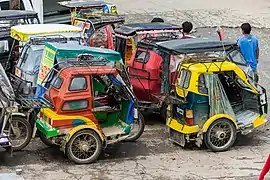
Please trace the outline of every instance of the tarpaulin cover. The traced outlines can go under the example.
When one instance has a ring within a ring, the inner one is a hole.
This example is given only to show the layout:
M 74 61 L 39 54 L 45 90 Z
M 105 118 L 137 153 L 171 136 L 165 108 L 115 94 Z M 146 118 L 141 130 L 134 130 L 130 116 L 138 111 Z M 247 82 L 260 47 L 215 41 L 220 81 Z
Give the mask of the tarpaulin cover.
M 217 74 L 205 74 L 205 77 L 206 85 L 208 89 L 209 102 L 210 108 L 210 117 L 211 117 L 217 114 L 226 114 L 235 119 L 235 114 L 227 96 L 225 91 L 219 78 Z

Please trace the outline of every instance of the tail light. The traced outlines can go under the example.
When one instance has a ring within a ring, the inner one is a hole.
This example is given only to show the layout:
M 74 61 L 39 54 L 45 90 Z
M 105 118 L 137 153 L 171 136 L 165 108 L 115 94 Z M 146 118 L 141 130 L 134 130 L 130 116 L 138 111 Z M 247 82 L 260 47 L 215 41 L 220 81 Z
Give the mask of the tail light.
M 189 125 L 193 125 L 194 123 L 193 111 L 191 110 L 186 110 L 186 123 Z
M 51 118 L 48 118 L 48 122 L 47 120 L 48 124 L 52 125 L 53 121 Z

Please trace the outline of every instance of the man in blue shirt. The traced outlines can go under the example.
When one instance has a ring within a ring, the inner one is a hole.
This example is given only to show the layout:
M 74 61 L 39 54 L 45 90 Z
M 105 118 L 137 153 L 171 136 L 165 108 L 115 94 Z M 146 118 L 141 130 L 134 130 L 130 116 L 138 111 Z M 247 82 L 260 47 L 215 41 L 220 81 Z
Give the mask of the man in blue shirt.
M 259 55 L 259 46 L 258 39 L 254 36 L 250 34 L 252 29 L 250 24 L 249 23 L 245 23 L 241 25 L 241 27 L 243 36 L 238 39 L 238 45 L 242 54 L 244 57 L 246 61 L 250 66 L 254 72 L 255 76 L 255 81 L 258 82 L 257 67 Z

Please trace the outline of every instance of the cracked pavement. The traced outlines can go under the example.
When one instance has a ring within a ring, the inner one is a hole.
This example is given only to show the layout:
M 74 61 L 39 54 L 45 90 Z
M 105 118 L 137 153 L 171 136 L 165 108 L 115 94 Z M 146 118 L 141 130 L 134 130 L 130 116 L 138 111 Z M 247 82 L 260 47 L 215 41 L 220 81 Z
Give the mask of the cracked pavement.
M 147 125 L 144 133 L 138 141 L 133 143 L 119 143 L 108 147 L 104 152 L 96 163 L 85 165 L 76 165 L 68 160 L 57 148 L 48 148 L 37 138 L 33 140 L 25 150 L 20 152 L 15 152 L 13 158 L 9 157 L 7 153 L 0 153 L 0 173 L 15 172 L 15 168 L 23 168 L 22 176 L 27 180 L 62 180 L 66 179 L 85 180 L 103 179 L 108 180 L 120 179 L 125 180 L 155 179 L 164 180 L 170 179 L 189 180 L 199 180 L 204 179 L 215 180 L 219 179 L 224 180 L 253 180 L 258 179 L 258 176 L 270 151 L 270 126 L 259 129 L 251 136 L 240 136 L 237 140 L 235 146 L 230 149 L 230 151 L 219 153 L 213 153 L 206 149 L 193 147 L 182 148 L 168 141 L 166 137 L 165 128 L 158 116 L 149 114 L 146 118 Z M 119 6 L 119 12 L 128 13 L 128 22 L 150 21 L 152 17 L 158 14 L 169 22 L 175 23 L 179 23 L 185 20 L 192 20 L 197 28 L 196 37 L 216 36 L 215 28 L 198 28 L 219 25 L 224 25 L 230 27 L 234 27 L 239 26 L 242 22 L 249 21 L 259 29 L 253 29 L 253 33 L 259 37 L 261 52 L 259 62 L 260 83 L 268 90 L 268 97 L 270 97 L 270 63 L 269 59 L 270 45 L 270 29 L 264 28 L 270 26 L 269 6 L 270 2 L 258 0 L 256 4 L 251 4 L 255 1 L 247 0 L 244 2 L 249 4 L 248 8 L 242 4 L 243 0 L 234 1 L 228 0 L 221 9 L 219 5 L 222 1 L 218 0 L 214 1 L 209 0 L 205 0 L 204 3 L 197 1 L 196 7 L 192 6 L 195 0 L 191 1 L 183 0 L 180 6 L 180 1 L 170 0 L 165 2 L 154 0 L 144 0 L 142 9 L 142 0 L 133 1 L 115 0 L 110 1 Z M 229 28 L 225 28 L 225 37 L 235 40 L 240 33 L 240 29 Z M 180 7 L 179 9 L 171 8 L 170 6 Z M 242 16 L 248 11 L 249 16 Z M 266 180 L 270 179 L 270 174 Z M 233 3 L 234 7 L 230 7 Z

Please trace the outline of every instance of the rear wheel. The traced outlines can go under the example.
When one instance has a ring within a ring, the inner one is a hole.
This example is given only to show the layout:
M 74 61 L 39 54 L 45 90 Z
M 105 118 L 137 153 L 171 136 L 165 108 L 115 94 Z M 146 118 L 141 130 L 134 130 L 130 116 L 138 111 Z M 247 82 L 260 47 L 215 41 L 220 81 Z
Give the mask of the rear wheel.
M 12 116 L 12 118 L 10 126 L 7 127 L 9 132 L 9 136 L 11 140 L 12 147 L 14 151 L 18 151 L 23 149 L 24 148 L 30 143 L 32 136 L 33 129 L 32 128 L 30 124 L 25 117 L 17 116 Z
M 98 134 L 95 131 L 87 129 L 88 130 L 83 130 L 78 132 L 73 135 L 69 141 L 66 146 L 66 150 L 68 158 L 76 163 L 80 164 L 84 164 L 94 162 L 99 156 L 101 152 L 102 148 L 102 141 Z
M 142 134 L 144 130 L 145 126 L 145 122 L 143 114 L 140 112 L 138 112 L 138 118 L 136 119 L 134 119 L 134 123 L 131 125 L 132 127 L 130 136 L 123 141 L 125 141 L 129 142 L 134 141 L 136 141 Z
M 236 135 L 237 135 L 235 126 L 234 125 L 230 120 L 226 119 L 220 119 L 215 121 L 210 125 L 210 126 L 207 131 L 204 135 L 204 139 L 205 145 L 213 151 L 218 152 L 225 151 L 229 149 L 234 143 L 236 139 Z
M 46 138 L 43 134 L 42 132 L 38 131 L 38 135 L 39 135 L 41 141 L 46 145 L 50 147 L 55 147 L 56 146 L 52 141 L 51 139 L 53 138 Z

